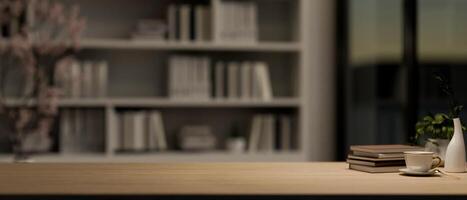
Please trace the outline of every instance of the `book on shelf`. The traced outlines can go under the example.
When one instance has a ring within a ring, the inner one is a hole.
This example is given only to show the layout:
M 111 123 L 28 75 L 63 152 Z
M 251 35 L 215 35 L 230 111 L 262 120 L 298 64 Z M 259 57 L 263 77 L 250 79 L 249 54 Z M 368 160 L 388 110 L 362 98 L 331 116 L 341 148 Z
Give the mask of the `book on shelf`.
M 269 66 L 264 62 L 252 62 L 248 61 L 240 62 L 226 62 L 218 61 L 215 66 L 216 66 L 214 77 L 216 85 L 213 87 L 217 88 L 213 97 L 219 99 L 263 100 L 272 100 L 273 96 L 272 87 L 270 77 Z
M 269 68 L 267 64 L 263 62 L 256 62 L 254 68 L 255 69 L 254 74 L 255 77 L 254 80 L 257 84 L 255 85 L 258 87 L 259 91 L 255 91 L 258 93 L 253 96 L 260 96 L 258 97 L 264 100 L 271 100 L 273 95 L 272 92 L 272 88 L 269 74 Z
M 262 131 L 260 144 L 259 149 L 265 151 L 272 151 L 276 149 L 275 146 L 275 139 L 276 131 L 275 133 L 276 128 L 275 123 L 275 116 L 271 114 L 267 114 L 263 116 Z
M 168 67 L 168 89 L 170 98 L 181 99 L 186 99 L 205 100 L 213 98 L 227 100 L 233 99 L 238 100 L 272 100 L 273 96 L 273 92 L 270 77 L 269 66 L 264 62 L 253 62 L 247 61 L 241 62 L 229 61 L 231 62 L 217 61 L 212 68 L 210 57 L 199 56 L 173 55 L 169 58 Z
M 63 153 L 68 153 L 73 152 L 74 149 L 77 149 L 73 146 L 75 145 L 74 138 L 74 130 L 73 126 L 74 124 L 72 118 L 73 118 L 72 111 L 68 109 L 64 109 L 60 114 L 59 122 L 60 138 L 59 136 L 60 151 Z
M 241 99 L 251 99 L 252 97 L 252 83 L 251 83 L 253 79 L 252 76 L 252 66 L 250 62 L 246 61 L 241 63 L 240 71 L 240 95 Z
M 180 99 L 181 98 L 185 99 L 187 98 L 191 99 L 204 100 L 211 98 L 212 85 L 211 82 L 211 60 L 207 57 L 176 56 L 172 56 L 169 60 L 169 76 L 169 89 L 168 89 L 170 98 Z
M 213 97 L 217 99 L 223 99 L 226 95 L 225 91 L 226 91 L 225 85 L 226 75 L 226 68 L 223 62 L 217 62 L 215 65 L 215 71 L 214 75 L 215 79 L 214 87 L 215 89 Z
M 250 152 L 254 152 L 259 150 L 259 143 L 261 135 L 262 126 L 263 122 L 263 116 L 261 115 L 254 115 L 252 121 L 250 128 L 249 138 L 248 143 L 248 149 Z
M 82 96 L 81 93 L 81 81 L 82 83 L 81 74 L 81 66 L 79 62 L 78 61 L 74 61 L 71 65 L 69 69 L 70 71 L 70 78 L 69 80 L 65 80 L 65 83 L 67 82 L 71 82 L 69 84 L 65 84 L 65 87 L 65 88 L 62 89 L 65 91 L 65 94 L 69 94 L 70 96 L 68 97 L 77 98 L 78 98 Z M 64 96 L 67 97 L 69 96 Z
M 227 83 L 228 88 L 227 91 L 228 91 L 227 98 L 232 99 L 236 99 L 240 97 L 239 92 L 239 68 L 238 63 L 234 62 L 229 62 L 227 65 L 227 75 L 228 73 L 227 80 L 228 78 Z
M 210 126 L 206 125 L 187 125 L 182 127 L 180 132 L 178 136 L 179 140 L 179 145 L 182 150 L 193 151 L 200 151 L 215 150 L 217 145 L 217 138 L 213 133 Z
M 97 62 L 95 69 L 94 83 L 96 88 L 93 95 L 96 97 L 105 97 L 107 96 L 107 92 L 108 72 L 108 63 L 105 61 L 99 61 L 101 62 Z
M 103 97 L 107 96 L 108 72 L 108 65 L 106 61 L 91 61 L 89 60 L 81 62 L 73 59 L 65 69 L 55 73 L 54 75 L 54 79 L 59 87 L 61 88 L 62 93 L 62 97 L 66 98 L 99 97 Z
M 292 150 L 293 143 L 292 136 L 292 132 L 291 117 L 287 115 L 283 115 L 277 116 L 273 114 L 258 114 L 253 116 L 251 123 L 248 144 L 248 152 L 269 151 L 274 151 L 278 150 L 283 151 L 288 151 Z
M 292 144 L 291 146 L 292 138 L 292 120 L 289 116 L 285 115 L 281 115 L 279 119 L 280 121 L 280 138 L 278 143 L 279 149 L 283 150 L 284 151 L 288 151 L 292 149 Z
M 170 41 L 179 41 L 183 42 L 194 41 L 207 41 L 211 39 L 211 10 L 208 5 L 198 4 L 172 4 L 168 6 L 166 19 L 168 28 L 167 29 L 167 39 Z
M 179 25 L 180 35 L 179 40 L 182 41 L 190 41 L 191 39 L 190 33 L 191 23 L 191 19 L 190 21 L 191 16 L 190 14 L 191 10 L 191 6 L 188 4 L 181 4 L 183 5 L 179 5 L 179 21 L 180 19 Z
M 130 151 L 141 151 L 145 150 L 145 140 L 146 142 L 145 133 L 145 114 L 142 110 L 137 112 L 125 112 L 122 117 L 123 121 L 123 132 L 122 149 Z
M 148 113 L 148 147 L 149 149 L 160 150 L 167 150 L 168 147 L 166 138 L 164 124 L 162 120 L 162 116 L 160 112 L 158 111 L 152 111 Z
M 211 11 L 209 6 L 201 5 L 196 5 L 195 8 L 195 38 L 193 38 L 197 41 L 207 41 L 211 39 Z
M 60 134 L 59 139 L 59 144 L 60 152 L 65 154 L 69 153 L 96 152 L 104 152 L 105 136 L 105 130 L 104 115 L 102 110 L 94 109 L 65 109 L 60 112 L 59 123 L 59 130 Z
M 145 151 L 150 150 L 148 151 L 158 150 L 160 151 L 168 149 L 162 116 L 159 111 L 127 111 L 116 115 L 120 122 L 118 124 L 120 130 L 116 130 L 120 135 L 119 140 L 120 140 L 118 149 L 124 151 L 134 151 L 138 152 Z
M 178 30 L 178 7 L 174 4 L 172 4 L 168 6 L 167 13 L 167 22 L 168 28 L 167 37 L 169 41 L 173 41 L 177 40 L 178 36 L 177 30 Z
M 243 42 L 247 43 L 256 42 L 258 37 L 257 7 L 256 2 L 248 1 L 219 1 L 213 4 L 214 8 L 216 11 L 213 17 L 215 21 L 214 28 L 214 38 L 216 42 Z
M 93 89 L 93 85 L 94 85 L 92 76 L 94 75 L 93 70 L 93 63 L 90 61 L 84 61 L 82 65 L 82 83 L 81 85 L 82 97 L 92 97 Z

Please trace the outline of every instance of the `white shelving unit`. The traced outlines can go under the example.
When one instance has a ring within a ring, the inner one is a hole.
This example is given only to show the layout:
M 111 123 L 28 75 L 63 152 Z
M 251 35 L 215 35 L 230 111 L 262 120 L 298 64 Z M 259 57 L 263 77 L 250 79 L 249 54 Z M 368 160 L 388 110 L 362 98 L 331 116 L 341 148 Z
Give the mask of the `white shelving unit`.
M 86 39 L 81 42 L 81 47 L 87 49 L 127 49 L 171 51 L 179 50 L 202 51 L 233 51 L 256 52 L 300 52 L 300 45 L 294 42 L 262 42 L 255 44 L 217 44 L 213 42 L 180 42 L 162 41 L 164 42 L 156 41 L 142 41 L 123 39 Z
M 306 58 L 308 51 L 308 35 L 304 28 L 310 3 L 306 0 L 250 0 L 256 2 L 258 7 L 259 41 L 254 44 L 245 44 L 210 42 L 178 42 L 136 41 L 129 39 L 127 35 L 131 32 L 138 19 L 161 16 L 170 1 L 146 0 L 133 1 L 129 0 L 70 0 L 66 2 L 81 4 L 82 15 L 87 16 L 88 26 L 81 44 L 82 50 L 77 57 L 83 60 L 107 60 L 109 64 L 109 75 L 108 98 L 61 99 L 59 105 L 61 109 L 79 109 L 83 108 L 100 109 L 105 113 L 105 142 L 103 152 L 67 154 L 60 152 L 60 146 L 56 153 L 33 156 L 36 161 L 51 162 L 159 162 L 222 161 L 305 161 L 309 159 L 309 118 L 306 86 L 309 62 Z M 217 124 L 217 134 L 228 134 L 224 133 L 234 121 L 248 124 L 255 113 L 292 114 L 295 120 L 296 149 L 289 152 L 264 152 L 236 154 L 220 150 L 213 152 L 190 152 L 176 151 L 141 153 L 117 153 L 115 147 L 117 137 L 114 123 L 110 115 L 125 109 L 147 109 L 162 110 L 164 120 L 169 123 L 167 133 L 170 138 L 175 134 L 174 128 L 179 123 L 202 120 Z M 236 61 L 249 60 L 259 60 L 267 62 L 269 66 L 274 96 L 273 100 L 268 101 L 254 100 L 207 100 L 203 101 L 175 100 L 167 97 L 167 59 L 172 54 L 201 55 L 209 56 L 214 60 Z M 0 161 L 8 161 L 12 157 L 8 155 L 1 155 Z M 209 0 L 205 3 L 212 5 L 225 0 Z M 14 100 L 9 100 L 11 106 L 19 103 Z

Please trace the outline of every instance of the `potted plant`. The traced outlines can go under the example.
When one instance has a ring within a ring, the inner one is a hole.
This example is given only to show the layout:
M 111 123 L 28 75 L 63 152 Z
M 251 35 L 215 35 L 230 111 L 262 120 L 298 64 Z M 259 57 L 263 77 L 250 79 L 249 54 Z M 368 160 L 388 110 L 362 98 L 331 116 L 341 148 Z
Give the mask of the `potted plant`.
M 435 115 L 430 115 L 426 116 L 416 124 L 416 138 L 420 138 L 422 136 L 426 136 L 430 137 L 426 146 L 427 150 L 435 151 L 443 159 L 446 171 L 451 172 L 465 172 L 465 148 L 463 135 L 462 132 L 466 128 L 462 126 L 460 118 L 460 113 L 463 109 L 463 105 L 458 104 L 453 90 L 448 80 L 440 74 L 434 74 L 434 78 L 439 81 L 439 85 L 442 92 L 445 93 L 448 98 L 449 114 L 439 113 Z
M 454 133 L 453 120 L 449 115 L 442 113 L 438 113 L 436 114 L 429 114 L 425 116 L 419 121 L 416 124 L 416 133 L 415 137 L 417 140 L 421 139 L 426 140 L 425 146 L 425 150 L 437 153 L 443 160 L 445 159 L 446 151 L 448 144 Z M 461 128 L 465 131 L 465 126 Z

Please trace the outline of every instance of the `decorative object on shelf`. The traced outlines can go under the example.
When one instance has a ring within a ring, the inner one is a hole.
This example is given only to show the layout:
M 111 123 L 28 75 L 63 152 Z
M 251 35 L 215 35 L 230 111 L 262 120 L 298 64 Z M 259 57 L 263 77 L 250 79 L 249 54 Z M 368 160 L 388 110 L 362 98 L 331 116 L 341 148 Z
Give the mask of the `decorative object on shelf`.
M 182 126 L 179 136 L 179 145 L 182 150 L 191 151 L 200 151 L 215 150 L 217 145 L 217 139 L 213 133 L 211 127 L 207 125 L 191 125 L 187 126 Z
M 67 13 L 65 7 L 60 3 L 56 2 L 52 3 L 46 0 L 36 1 L 16 0 L 12 1 L 1 1 L 2 11 L 2 17 L 1 26 L 3 31 L 0 48 L 0 79 L 0 119 L 4 126 L 4 132 L 9 134 L 14 155 L 14 161 L 19 162 L 29 161 L 29 153 L 49 151 L 53 143 L 49 134 L 53 126 L 54 120 L 58 112 L 57 105 L 60 90 L 55 83 L 53 76 L 59 74 L 70 60 L 70 56 L 76 52 L 78 46 L 81 33 L 85 25 L 85 20 L 79 17 L 79 7 L 75 6 Z M 9 105 L 7 98 L 14 98 L 20 101 L 17 107 Z M 17 80 L 22 82 L 18 84 Z
M 239 131 L 238 124 L 234 124 L 236 125 L 232 128 L 232 132 L 226 142 L 226 146 L 228 151 L 232 153 L 244 153 L 246 149 L 246 145 L 247 145 L 245 137 L 241 136 Z
M 232 153 L 244 153 L 246 149 L 246 139 L 243 137 L 232 137 L 234 138 L 229 138 L 227 141 L 227 150 Z
M 452 119 L 446 114 L 442 113 L 438 113 L 434 115 L 433 114 L 429 114 L 425 116 L 421 120 L 417 122 L 416 127 L 416 134 L 415 138 L 417 139 L 426 138 L 425 149 L 427 151 L 433 152 L 440 156 L 443 161 L 445 160 L 446 151 L 449 141 L 452 137 L 454 132 L 454 128 L 452 123 Z M 465 127 L 462 128 L 465 129 Z
M 462 132 L 462 127 L 459 115 L 464 105 L 459 105 L 456 100 L 454 92 L 448 81 L 440 74 L 435 74 L 435 78 L 440 82 L 440 89 L 448 96 L 450 109 L 449 118 L 453 119 L 454 127 L 454 133 L 451 140 L 448 145 L 446 152 L 445 163 L 445 170 L 448 172 L 465 172 L 465 163 L 466 156 L 464 140 Z

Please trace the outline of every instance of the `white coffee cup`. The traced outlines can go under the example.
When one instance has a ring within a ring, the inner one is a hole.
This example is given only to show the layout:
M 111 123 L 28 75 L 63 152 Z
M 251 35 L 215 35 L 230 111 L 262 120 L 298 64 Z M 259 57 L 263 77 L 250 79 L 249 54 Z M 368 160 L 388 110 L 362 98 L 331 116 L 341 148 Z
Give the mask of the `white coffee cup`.
M 406 151 L 408 152 L 404 152 L 405 161 L 407 169 L 412 171 L 421 172 L 426 172 L 441 165 L 441 158 L 438 156 L 434 156 L 436 155 L 432 152 L 422 151 Z

